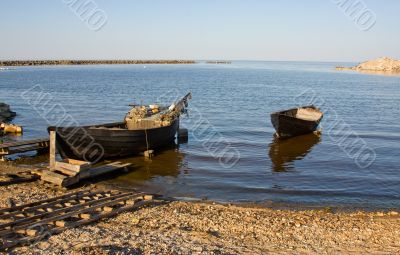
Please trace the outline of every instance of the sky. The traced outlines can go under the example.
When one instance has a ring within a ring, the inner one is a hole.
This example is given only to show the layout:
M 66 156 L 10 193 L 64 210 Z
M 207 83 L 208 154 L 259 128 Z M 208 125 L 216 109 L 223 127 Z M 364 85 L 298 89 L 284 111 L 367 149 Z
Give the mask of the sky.
M 0 5 L 0 60 L 52 59 L 177 59 L 266 60 L 289 61 L 342 61 L 357 62 L 382 56 L 387 56 L 400 59 L 400 0 L 224 0 L 42 0 L 38 1 L 26 0 L 1 0 Z M 346 1 L 361 2 L 362 9 L 351 17 L 340 4 Z M 76 7 L 86 3 L 91 7 L 86 14 L 79 13 Z M 362 26 L 363 16 L 367 24 L 375 22 L 369 30 Z

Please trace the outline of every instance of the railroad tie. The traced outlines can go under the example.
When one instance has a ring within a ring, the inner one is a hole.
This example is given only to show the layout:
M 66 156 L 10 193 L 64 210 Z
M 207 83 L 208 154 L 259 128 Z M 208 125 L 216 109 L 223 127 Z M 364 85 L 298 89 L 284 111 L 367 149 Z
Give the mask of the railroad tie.
M 0 252 L 16 246 L 30 244 L 54 234 L 58 234 L 68 228 L 72 228 L 88 224 L 101 219 L 111 217 L 125 211 L 136 209 L 153 202 L 160 202 L 153 199 L 153 196 L 135 192 L 102 191 L 96 192 L 82 191 L 54 198 L 0 210 Z

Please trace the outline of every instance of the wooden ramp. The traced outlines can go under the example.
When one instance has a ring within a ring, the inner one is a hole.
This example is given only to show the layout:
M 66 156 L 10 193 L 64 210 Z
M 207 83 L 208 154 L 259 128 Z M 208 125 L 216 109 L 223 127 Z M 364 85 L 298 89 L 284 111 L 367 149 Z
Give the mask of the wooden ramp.
M 78 183 L 82 180 L 96 177 L 105 174 L 116 171 L 125 169 L 131 165 L 130 163 L 113 162 L 101 166 L 95 167 L 89 167 L 82 169 L 71 170 L 74 167 L 56 167 L 56 169 L 50 170 L 40 170 L 35 173 L 41 176 L 41 180 L 63 187 L 68 187 Z
M 56 131 L 50 131 L 50 139 L 49 146 L 50 150 L 49 157 L 50 162 L 49 165 L 49 170 L 38 170 L 33 173 L 40 175 L 42 180 L 62 187 L 66 187 L 71 186 L 78 183 L 82 180 L 97 177 L 97 176 L 124 169 L 131 165 L 130 163 L 126 163 L 116 162 L 108 163 L 104 165 L 96 167 L 92 167 L 91 162 L 82 161 L 73 159 L 65 159 L 61 161 L 56 160 Z
M 125 193 L 117 191 L 103 191 L 93 192 L 88 190 L 73 193 L 66 195 L 22 205 L 20 205 L 0 210 L 0 251 L 7 251 L 11 248 L 22 245 L 29 245 L 47 238 L 53 234 L 57 234 L 69 228 L 73 228 L 88 224 L 102 219 L 111 217 L 125 211 L 136 209 L 151 203 L 160 202 L 153 199 L 153 195 L 147 195 L 142 193 L 132 192 Z
M 1 144 L 0 145 L 0 161 L 4 161 L 5 160 L 5 156 L 14 154 L 32 151 L 37 151 L 40 153 L 47 152 L 49 148 L 49 139 L 47 138 L 42 138 L 44 139 L 39 139 L 29 140 L 14 142 L 8 142 Z

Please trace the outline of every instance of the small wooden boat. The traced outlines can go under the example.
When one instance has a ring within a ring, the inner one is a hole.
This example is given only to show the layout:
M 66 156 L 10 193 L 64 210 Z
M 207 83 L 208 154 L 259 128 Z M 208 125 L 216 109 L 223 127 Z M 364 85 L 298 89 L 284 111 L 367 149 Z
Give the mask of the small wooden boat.
M 123 157 L 129 156 L 164 147 L 172 143 L 179 128 L 179 117 L 186 109 L 188 100 L 192 98 L 190 93 L 168 108 L 161 108 L 163 111 L 156 110 L 154 105 L 150 107 L 140 106 L 136 106 L 128 113 L 123 122 L 84 126 L 56 127 L 49 127 L 48 131 L 56 131 L 56 143 L 57 149 L 62 158 L 77 159 L 92 162 L 97 162 L 104 159 Z M 136 116 L 139 111 L 142 114 L 140 118 Z
M 315 132 L 319 124 L 323 117 L 323 113 L 319 109 L 314 106 L 306 106 L 304 107 L 296 108 L 283 111 L 277 112 L 271 114 L 271 121 L 276 131 L 277 137 L 282 138 L 288 138 L 305 134 Z

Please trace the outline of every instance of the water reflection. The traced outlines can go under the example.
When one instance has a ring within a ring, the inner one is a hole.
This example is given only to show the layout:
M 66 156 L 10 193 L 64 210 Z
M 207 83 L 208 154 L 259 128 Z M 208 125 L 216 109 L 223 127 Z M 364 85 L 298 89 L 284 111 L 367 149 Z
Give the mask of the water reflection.
M 160 176 L 164 176 L 177 177 L 183 164 L 184 155 L 180 152 L 178 147 L 175 144 L 163 150 L 156 152 L 154 158 L 148 159 L 142 156 L 137 156 L 120 160 L 125 163 L 132 163 L 129 174 L 122 176 L 117 179 L 125 182 L 141 184 L 145 181 L 150 180 L 156 177 Z
M 376 75 L 393 76 L 400 76 L 400 72 L 393 72 L 377 71 L 363 70 L 359 70 L 358 72 L 363 74 Z
M 273 166 L 273 171 L 278 172 L 287 171 L 294 168 L 294 161 L 303 159 L 312 149 L 316 144 L 320 143 L 321 139 L 320 134 L 310 134 L 308 135 L 304 135 L 288 139 L 283 140 L 277 139 L 275 136 L 269 147 L 269 156 L 272 162 Z
M 0 143 L 10 142 L 22 140 L 22 134 L 17 133 L 15 134 L 12 133 L 6 134 L 2 136 L 1 137 L 1 132 L 0 134 Z

